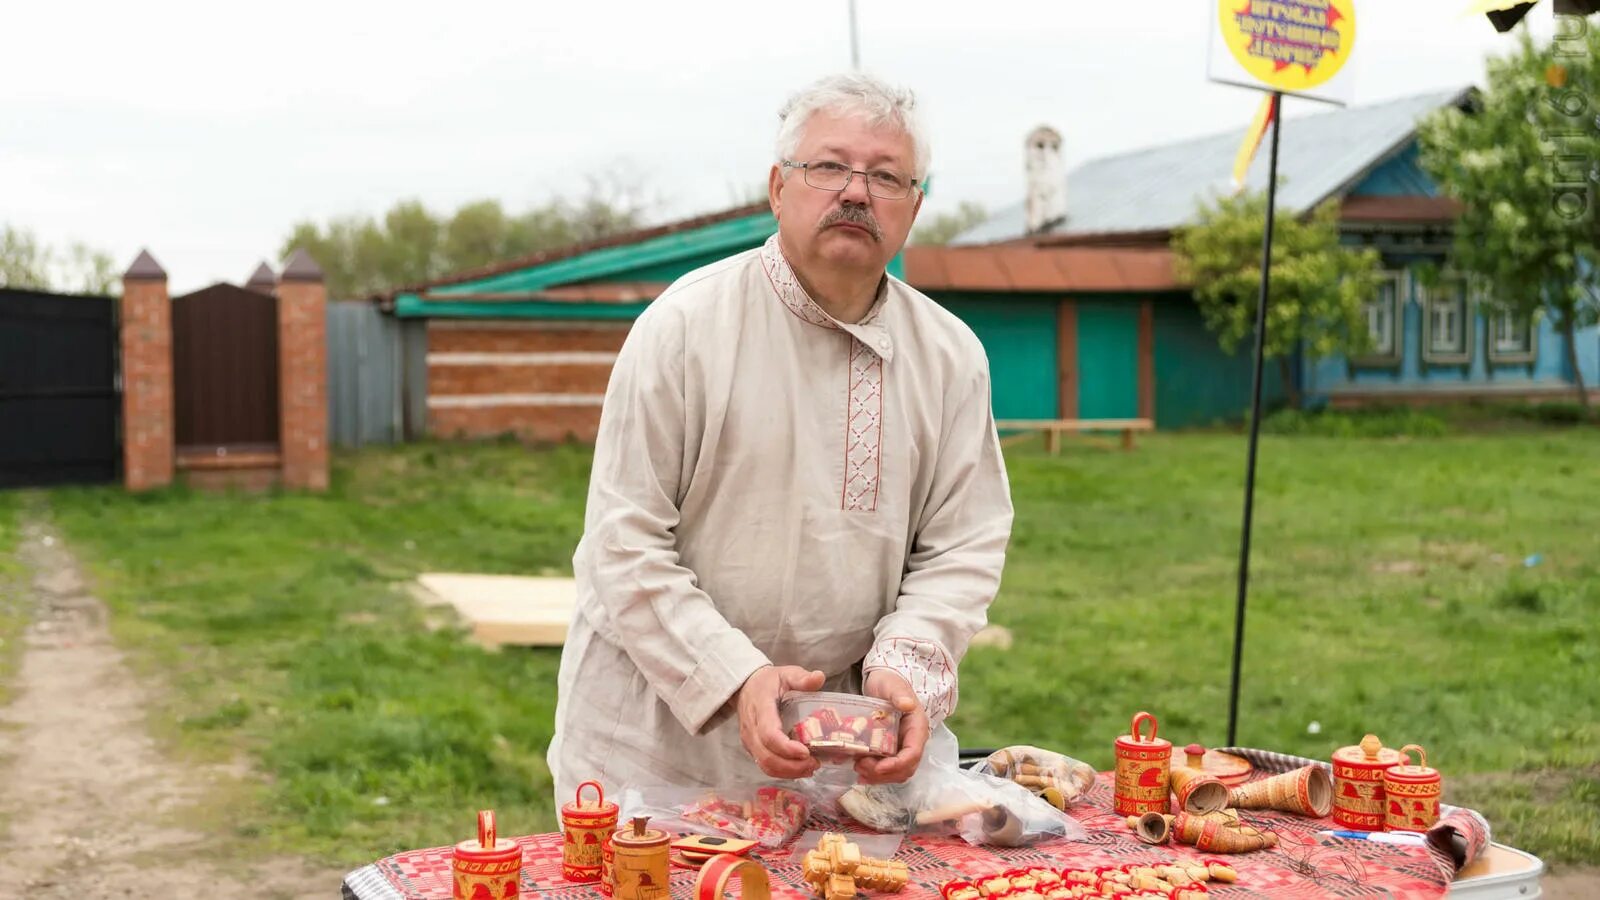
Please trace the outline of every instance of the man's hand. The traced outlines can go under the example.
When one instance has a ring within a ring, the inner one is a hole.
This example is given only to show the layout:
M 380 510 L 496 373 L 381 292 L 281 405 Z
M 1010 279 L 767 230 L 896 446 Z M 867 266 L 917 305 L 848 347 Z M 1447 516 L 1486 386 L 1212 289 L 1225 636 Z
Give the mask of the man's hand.
M 741 739 L 746 749 L 764 773 L 774 778 L 793 779 L 808 777 L 818 769 L 819 763 L 804 744 L 794 740 L 784 733 L 778 711 L 778 702 L 787 691 L 817 691 L 824 685 L 824 673 L 795 666 L 768 666 L 759 669 L 748 678 L 736 696 Z
M 886 758 L 863 758 L 856 761 L 855 770 L 863 783 L 897 783 L 906 781 L 915 773 L 920 763 L 930 730 L 929 720 L 920 702 L 908 683 L 899 675 L 887 669 L 875 669 L 868 674 L 864 690 L 865 695 L 888 701 L 901 711 L 899 731 L 899 751 L 895 756 Z

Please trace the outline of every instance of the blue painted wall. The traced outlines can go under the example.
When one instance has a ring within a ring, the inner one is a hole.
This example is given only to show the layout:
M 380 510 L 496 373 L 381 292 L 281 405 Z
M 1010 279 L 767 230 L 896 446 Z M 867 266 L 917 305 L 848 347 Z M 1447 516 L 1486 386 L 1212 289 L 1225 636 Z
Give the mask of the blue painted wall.
M 1535 327 L 1537 354 L 1532 362 L 1489 362 L 1489 325 L 1483 314 L 1473 312 L 1469 362 L 1462 364 L 1437 364 L 1423 361 L 1423 317 L 1418 280 L 1408 267 L 1402 285 L 1402 331 L 1399 337 L 1402 352 L 1398 365 L 1354 365 L 1342 355 L 1307 362 L 1304 377 L 1308 401 L 1322 401 L 1339 392 L 1417 391 L 1422 390 L 1490 392 L 1494 390 L 1558 389 L 1571 383 L 1572 375 L 1563 340 L 1548 314 L 1536 318 Z M 1600 328 L 1592 327 L 1576 333 L 1580 364 L 1586 383 L 1594 386 L 1600 378 Z
M 1399 153 L 1376 168 L 1349 192 L 1355 196 L 1395 196 L 1416 195 L 1437 196 L 1437 189 L 1431 179 L 1420 166 L 1418 145 L 1413 141 Z

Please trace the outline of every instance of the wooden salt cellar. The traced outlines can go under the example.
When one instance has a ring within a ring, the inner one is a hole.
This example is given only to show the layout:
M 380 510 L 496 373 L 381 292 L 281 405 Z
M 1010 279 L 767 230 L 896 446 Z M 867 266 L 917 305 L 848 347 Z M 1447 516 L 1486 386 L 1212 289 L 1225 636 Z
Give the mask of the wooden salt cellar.
M 619 813 L 617 804 L 605 800 L 601 785 L 593 780 L 579 784 L 573 802 L 564 805 L 561 811 L 563 833 L 562 877 L 568 881 L 581 883 L 594 882 L 601 879 L 603 845 L 615 830 Z M 595 799 L 587 802 L 582 798 L 586 787 L 594 788 Z
M 613 834 L 613 895 L 616 900 L 666 900 L 669 896 L 669 844 L 672 837 L 665 831 L 647 828 L 648 817 L 634 817 L 628 829 L 620 829 Z
M 1141 711 L 1133 717 L 1129 735 L 1118 736 L 1115 743 L 1114 811 L 1123 816 L 1135 816 L 1150 812 L 1167 813 L 1170 808 L 1169 798 L 1171 742 L 1157 737 L 1158 722 L 1150 713 Z M 1150 726 L 1149 737 L 1140 734 L 1141 724 L 1147 721 Z
M 452 897 L 456 900 L 474 900 L 486 896 L 501 900 L 515 900 L 519 895 L 519 881 L 522 858 L 522 848 L 512 840 L 498 838 L 494 812 L 489 809 L 478 813 L 478 836 L 476 840 L 462 841 L 455 846 L 452 858 Z
M 1443 779 L 1439 771 L 1428 767 L 1425 751 L 1419 745 L 1407 745 L 1398 752 L 1402 762 L 1385 770 L 1383 783 L 1386 803 L 1385 829 L 1389 831 L 1405 831 L 1424 832 L 1438 821 Z M 1419 765 L 1411 765 L 1409 754 L 1414 750 L 1419 754 Z
M 1383 831 L 1385 824 L 1384 772 L 1401 761 L 1400 753 L 1392 749 L 1385 748 L 1375 735 L 1367 734 L 1359 744 L 1342 748 L 1332 754 L 1334 782 L 1333 819 L 1339 825 L 1353 830 Z

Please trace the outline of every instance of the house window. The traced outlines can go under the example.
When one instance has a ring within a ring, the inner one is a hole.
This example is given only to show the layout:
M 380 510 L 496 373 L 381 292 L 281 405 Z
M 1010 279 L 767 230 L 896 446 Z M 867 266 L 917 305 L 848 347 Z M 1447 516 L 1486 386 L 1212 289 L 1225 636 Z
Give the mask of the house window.
M 1397 271 L 1383 272 L 1383 279 L 1379 284 L 1375 296 L 1364 304 L 1364 318 L 1370 339 L 1370 350 L 1356 361 L 1360 364 L 1390 364 L 1399 361 L 1403 323 L 1402 303 L 1405 273 Z
M 1489 351 L 1491 360 L 1498 362 L 1528 362 L 1533 360 L 1535 351 L 1531 317 L 1518 315 L 1509 311 L 1497 311 L 1488 316 L 1490 332 L 1489 339 Z
M 1425 362 L 1446 364 L 1470 362 L 1471 353 L 1471 323 L 1465 282 L 1458 276 L 1447 276 L 1434 286 L 1425 289 L 1423 306 L 1424 330 L 1424 358 Z

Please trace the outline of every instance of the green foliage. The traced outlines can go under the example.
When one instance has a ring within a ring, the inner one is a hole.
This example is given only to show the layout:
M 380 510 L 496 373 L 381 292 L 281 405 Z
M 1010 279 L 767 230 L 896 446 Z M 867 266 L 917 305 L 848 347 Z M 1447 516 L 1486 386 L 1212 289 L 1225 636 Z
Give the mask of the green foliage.
M 1376 294 L 1381 260 L 1375 250 L 1349 248 L 1340 244 L 1337 204 L 1329 202 L 1304 217 L 1280 208 L 1275 218 L 1271 280 L 1264 356 L 1286 361 L 1299 347 L 1315 358 L 1342 352 L 1350 356 L 1367 350 L 1370 344 L 1362 305 Z M 1254 332 L 1261 268 L 1261 246 L 1265 229 L 1266 193 L 1249 192 L 1201 203 L 1194 225 L 1178 230 L 1171 241 L 1180 275 L 1191 283 L 1207 328 L 1216 335 L 1224 351 L 1230 353 Z
M 586 194 L 576 200 L 556 199 L 518 215 L 508 215 L 498 200 L 482 200 L 465 204 L 449 217 L 436 215 L 415 198 L 396 203 L 380 221 L 369 216 L 351 215 L 333 218 L 321 225 L 309 221 L 296 223 L 280 249 L 284 257 L 296 248 L 305 248 L 325 270 L 330 296 L 337 299 L 360 298 L 447 275 L 638 228 L 650 205 L 636 183 L 614 176 L 589 178 Z
M 935 215 L 914 230 L 911 241 L 915 245 L 946 245 L 959 234 L 989 219 L 989 213 L 981 204 L 963 200 L 955 211 L 942 213 Z
M 1465 208 L 1456 226 L 1452 264 L 1475 279 L 1486 307 L 1525 316 L 1548 306 L 1570 346 L 1572 331 L 1600 321 L 1600 186 L 1600 29 L 1591 24 L 1580 36 L 1569 26 L 1558 26 L 1558 41 L 1539 47 L 1524 28 L 1517 51 L 1488 61 L 1487 87 L 1468 111 L 1445 109 L 1425 120 L 1419 132 L 1422 165 L 1446 194 L 1460 200 Z
M 61 252 L 43 243 L 29 230 L 6 226 L 0 232 L 0 287 L 24 288 L 92 294 L 109 294 L 115 292 L 120 278 L 110 254 L 76 241 Z
M 16 556 L 16 547 L 21 538 L 19 527 L 21 513 L 24 507 L 23 495 L 13 491 L 0 491 L 0 706 L 10 700 L 10 675 L 15 671 L 21 650 L 24 629 L 32 617 L 31 597 L 26 584 L 28 573 Z

